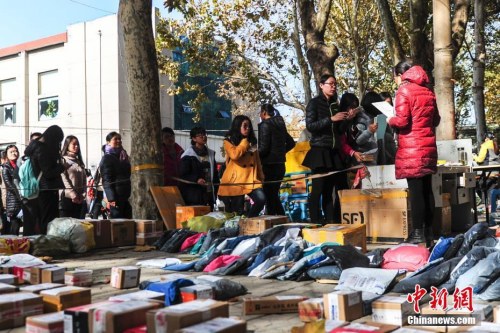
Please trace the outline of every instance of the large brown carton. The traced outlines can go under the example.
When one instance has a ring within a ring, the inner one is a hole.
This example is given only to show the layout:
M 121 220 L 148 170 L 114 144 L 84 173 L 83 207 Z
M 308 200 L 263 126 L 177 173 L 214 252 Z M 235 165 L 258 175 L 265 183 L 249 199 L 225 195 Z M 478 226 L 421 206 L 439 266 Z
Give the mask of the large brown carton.
M 394 325 L 401 326 L 406 324 L 408 320 L 408 316 L 414 314 L 413 309 L 413 304 L 408 302 L 406 297 L 390 296 L 383 296 L 379 298 L 372 302 L 372 321 L 377 322 Z
M 366 224 L 366 234 L 369 240 L 375 241 L 396 241 L 407 238 L 411 229 L 410 208 L 407 189 L 399 188 L 395 189 L 351 190 L 343 190 L 339 191 L 339 195 L 342 213 L 342 223 L 349 224 Z
M 129 301 L 113 304 L 105 305 L 94 309 L 92 320 L 92 331 L 95 333 L 120 333 L 127 329 L 146 324 L 146 312 L 159 307 L 160 303 L 155 303 L 144 301 Z
M 142 246 L 143 245 L 151 245 L 162 236 L 164 228 L 163 220 L 135 220 L 136 224 L 136 245 Z
M 127 246 L 131 246 L 136 244 L 135 236 L 135 230 L 136 224 L 134 220 L 120 219 L 110 219 L 111 225 L 111 245 L 114 247 Z
M 90 288 L 86 288 L 70 286 L 63 287 L 41 291 L 40 294 L 43 298 L 44 308 L 44 312 L 53 312 L 60 311 L 64 310 L 68 308 L 91 303 L 91 292 Z
M 85 222 L 90 222 L 93 226 L 93 230 L 96 247 L 95 245 L 95 249 L 107 248 L 112 246 L 111 239 L 111 223 L 109 220 L 105 220 L 91 219 L 90 220 L 86 219 Z
M 156 301 L 164 301 L 165 299 L 165 294 L 163 293 L 147 290 L 141 290 L 136 292 L 125 294 L 118 295 L 109 297 L 108 301 L 117 301 L 124 302 L 133 300 Z
M 198 333 L 202 332 L 219 333 L 247 333 L 247 326 L 246 321 L 234 318 L 227 318 L 219 317 L 191 326 L 187 327 L 183 329 L 177 331 L 177 333 Z
M 268 314 L 291 313 L 298 313 L 298 304 L 308 298 L 307 297 L 299 296 L 269 296 L 265 297 L 247 297 L 243 298 L 243 315 Z
M 42 275 L 42 283 L 64 283 L 65 277 L 65 268 L 56 266 L 54 267 L 46 268 L 41 271 Z
M 44 283 L 40 284 L 32 285 L 22 287 L 21 286 L 20 291 L 33 293 L 38 294 L 42 291 L 50 289 L 61 288 L 59 287 L 64 287 L 64 284 L 56 283 Z
M 92 270 L 84 270 L 76 269 L 78 270 L 70 271 L 66 271 L 64 277 L 64 282 L 66 285 L 83 287 L 87 287 L 92 285 L 92 280 L 93 280 L 92 276 L 93 272 Z
M 120 267 L 113 267 L 111 271 L 111 276 L 110 285 L 115 288 L 122 289 L 133 288 L 138 286 L 140 278 L 141 271 L 139 267 L 135 266 L 122 266 Z
M 218 317 L 229 317 L 229 303 L 212 300 L 195 300 L 190 302 L 175 305 L 155 311 L 149 311 L 147 314 L 147 322 L 148 332 L 153 333 L 174 333 L 179 329 L 203 322 L 204 321 Z
M 315 244 L 320 244 L 326 242 L 335 242 L 344 245 L 348 244 L 362 248 L 363 252 L 366 252 L 366 226 L 364 225 L 331 224 L 328 224 L 321 228 L 311 229 L 303 229 L 302 232 L 304 239 Z
M 43 265 L 31 267 L 30 274 L 30 278 L 29 282 L 34 285 L 34 284 L 38 284 L 42 283 L 42 273 L 41 273 L 43 269 L 52 268 L 50 267 L 54 267 L 57 265 L 50 264 L 47 264 Z
M 64 314 L 61 310 L 60 312 L 31 316 L 26 319 L 26 332 L 31 333 L 45 333 L 60 332 L 64 332 Z
M 250 235 L 259 234 L 277 225 L 288 223 L 289 221 L 287 216 L 279 216 L 264 215 L 256 217 L 243 219 L 240 219 L 239 223 L 240 235 Z
M 0 330 L 9 329 L 25 325 L 25 318 L 31 316 L 41 314 L 43 313 L 43 304 L 42 297 L 38 295 L 30 293 L 18 292 L 20 293 L 12 293 L 0 295 Z
M 433 234 L 437 236 L 443 236 L 451 234 L 451 222 L 452 214 L 451 216 L 450 193 L 442 193 L 441 197 L 442 199 L 442 207 L 435 207 L 433 221 L 432 226 L 433 230 Z
M 0 283 L 0 294 L 5 294 L 9 293 L 16 292 L 20 289 L 16 286 L 4 283 Z
M 31 272 L 31 267 L 35 266 L 39 266 L 37 265 L 27 264 L 29 265 L 15 265 L 13 268 L 13 272 L 12 274 L 18 277 L 18 284 L 23 284 L 26 282 L 30 282 Z
M 363 305 L 360 291 L 335 291 L 335 292 L 324 294 L 323 297 L 324 310 L 325 318 L 330 320 L 351 321 L 363 317 Z
M 182 228 L 182 223 L 187 221 L 191 218 L 197 216 L 201 216 L 210 213 L 211 209 L 210 206 L 176 206 L 176 228 Z
M 118 302 L 106 301 L 88 304 L 76 307 L 72 307 L 64 310 L 64 328 L 65 332 L 80 333 L 85 333 L 92 332 L 92 324 L 93 310 L 99 307 L 103 306 L 117 303 Z

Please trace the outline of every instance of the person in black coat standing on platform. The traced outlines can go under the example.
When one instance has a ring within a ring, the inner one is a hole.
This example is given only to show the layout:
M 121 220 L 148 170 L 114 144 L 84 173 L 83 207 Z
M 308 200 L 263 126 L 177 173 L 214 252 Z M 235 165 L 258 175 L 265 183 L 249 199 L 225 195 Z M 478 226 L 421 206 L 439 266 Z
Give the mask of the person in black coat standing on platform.
M 64 138 L 63 130 L 58 125 L 52 125 L 38 138 L 31 141 L 25 150 L 24 155 L 31 160 L 34 174 L 37 178 L 42 171 L 42 175 L 39 182 L 39 194 L 36 199 L 24 200 L 25 210 L 23 206 L 24 221 L 23 236 L 32 235 L 37 233 L 46 234 L 48 223 L 59 216 L 58 203 L 59 202 L 58 191 L 64 187 L 61 176 L 61 174 L 64 170 L 64 166 L 60 151 L 61 149 L 61 143 Z
M 128 200 L 131 194 L 131 167 L 128 155 L 122 145 L 121 135 L 116 132 L 110 132 L 106 137 L 106 143 L 103 147 L 104 156 L 102 158 L 99 166 L 102 179 L 102 183 L 109 207 L 111 218 L 132 218 L 132 208 Z
M 279 115 L 277 110 L 270 104 L 262 104 L 260 112 L 261 123 L 258 126 L 258 150 L 262 165 L 265 178 L 265 182 L 263 188 L 266 198 L 266 214 L 271 215 L 285 215 L 284 209 L 279 198 L 279 191 L 285 172 L 286 153 L 292 149 L 295 145 L 294 141 L 287 131 L 284 119 Z

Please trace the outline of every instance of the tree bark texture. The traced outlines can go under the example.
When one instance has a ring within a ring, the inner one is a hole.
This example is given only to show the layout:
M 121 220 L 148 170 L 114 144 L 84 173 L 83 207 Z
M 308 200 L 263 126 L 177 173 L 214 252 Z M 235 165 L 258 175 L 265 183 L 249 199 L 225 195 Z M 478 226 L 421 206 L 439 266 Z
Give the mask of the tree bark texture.
M 452 21 L 452 34 L 453 56 L 455 60 L 461 48 L 465 38 L 465 34 L 469 17 L 469 12 L 471 4 L 471 0 L 454 0 L 454 5 L 455 9 Z
M 474 108 L 477 127 L 476 126 L 477 145 L 479 147 L 483 140 L 486 129 L 484 91 L 486 50 L 484 34 L 485 30 L 484 9 L 484 0 L 475 0 L 474 7 L 475 24 L 474 27 L 475 49 L 475 54 L 473 64 L 473 92 Z
M 302 32 L 304 37 L 306 48 L 306 56 L 311 67 L 316 84 L 317 90 L 319 93 L 319 80 L 322 74 L 335 74 L 334 63 L 338 56 L 338 48 L 334 45 L 326 45 L 325 40 L 325 33 L 332 4 L 332 0 L 319 0 L 316 11 L 315 1 L 311 0 L 298 0 L 299 15 L 301 23 Z
M 440 125 L 437 129 L 437 140 L 451 140 L 456 138 L 454 110 L 453 75 L 453 66 L 451 36 L 451 25 L 450 0 L 433 0 L 433 8 L 434 56 L 434 69 L 435 91 L 438 109 L 441 117 L 441 121 Z
M 124 43 L 124 57 L 126 65 L 126 80 L 129 94 L 131 111 L 131 137 L 132 193 L 131 202 L 134 218 L 141 219 L 157 219 L 157 209 L 149 190 L 150 186 L 162 186 L 162 165 L 160 137 L 161 122 L 160 115 L 159 84 L 158 67 L 152 25 L 152 0 L 120 0 L 118 13 L 119 21 L 119 27 L 123 33 Z
M 394 66 L 401 61 L 405 60 L 405 53 L 401 44 L 399 35 L 397 31 L 389 4 L 387 0 L 376 0 L 377 5 L 379 10 L 380 17 L 383 25 L 386 38 L 387 46 L 391 55 L 392 60 Z
M 304 105 L 307 105 L 313 96 L 312 97 L 311 80 L 311 75 L 308 64 L 304 56 L 302 46 L 300 40 L 300 34 L 298 14 L 298 7 L 297 0 L 294 0 L 294 11 L 293 15 L 294 27 L 292 35 L 292 38 L 297 59 L 300 70 L 302 81 L 302 88 L 303 86 L 305 100 L 304 101 Z
M 433 62 L 432 42 L 428 40 L 427 22 L 429 15 L 429 5 L 427 1 L 415 0 L 411 0 L 410 3 L 410 24 L 411 28 L 410 35 L 410 53 L 411 57 L 415 63 L 421 65 L 428 73 L 432 73 Z

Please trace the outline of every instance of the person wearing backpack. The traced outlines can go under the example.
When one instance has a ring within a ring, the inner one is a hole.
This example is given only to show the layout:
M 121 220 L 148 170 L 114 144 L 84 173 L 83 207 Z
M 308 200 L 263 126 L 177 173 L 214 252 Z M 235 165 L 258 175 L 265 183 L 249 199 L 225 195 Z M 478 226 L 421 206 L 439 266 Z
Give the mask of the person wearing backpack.
M 132 208 L 128 200 L 131 194 L 131 166 L 129 161 L 129 157 L 122 145 L 121 136 L 119 133 L 112 131 L 106 137 L 106 143 L 103 147 L 104 154 L 101 160 L 99 167 L 101 173 L 102 183 L 109 207 L 111 218 L 132 218 Z
M 7 234 L 18 235 L 22 221 L 20 217 L 22 216 L 22 209 L 21 198 L 16 184 L 19 180 L 17 160 L 18 160 L 19 154 L 18 148 L 14 145 L 6 146 L 7 160 L 2 167 L 2 178 L 5 184 L 6 200 L 5 208 L 7 217 L 6 223 L 3 225 L 2 234 L 9 235 Z
M 62 181 L 61 174 L 64 170 L 64 166 L 60 151 L 61 143 L 64 138 L 63 130 L 58 125 L 53 125 L 46 129 L 40 138 L 31 141 L 25 150 L 23 158 L 25 162 L 29 159 L 31 164 L 34 176 L 40 181 L 38 183 L 39 187 L 38 196 L 24 201 L 24 205 L 26 209 L 23 210 L 25 216 L 23 232 L 23 236 L 32 235 L 37 233 L 46 234 L 48 223 L 59 216 L 58 204 L 59 200 L 58 193 L 64 186 Z
M 85 200 L 86 194 L 86 172 L 84 163 L 82 157 L 78 138 L 72 135 L 68 135 L 65 139 L 61 153 L 63 155 L 65 171 L 61 174 L 64 185 L 64 189 L 60 191 L 59 212 L 60 217 L 71 217 L 81 219 L 85 217 L 86 209 L 86 204 Z

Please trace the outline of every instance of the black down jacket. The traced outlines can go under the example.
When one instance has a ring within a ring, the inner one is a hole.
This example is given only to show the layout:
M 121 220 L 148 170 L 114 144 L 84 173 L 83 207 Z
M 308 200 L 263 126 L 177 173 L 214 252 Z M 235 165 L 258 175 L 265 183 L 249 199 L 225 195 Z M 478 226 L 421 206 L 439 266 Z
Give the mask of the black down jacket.
M 285 156 L 288 151 L 292 149 L 295 145 L 294 141 L 287 131 L 285 123 L 281 116 L 276 116 L 263 120 L 258 126 L 258 150 L 262 165 L 268 164 L 285 163 L 286 159 Z
M 21 204 L 22 202 L 16 186 L 14 180 L 19 180 L 18 169 L 17 165 L 15 168 L 8 162 L 3 165 L 2 172 L 3 181 L 5 182 L 6 194 L 6 212 L 9 217 L 16 216 L 21 209 Z
M 329 100 L 326 97 L 323 93 L 311 99 L 306 108 L 306 128 L 311 134 L 311 138 L 310 143 L 311 147 L 323 147 L 340 149 L 340 142 L 338 135 L 339 131 L 337 127 L 337 124 L 331 121 L 331 116 L 335 115 L 339 110 L 339 107 L 336 96 Z
M 127 161 L 121 161 L 118 155 L 108 153 L 103 156 L 100 163 L 100 170 L 102 178 L 102 182 L 106 196 L 108 201 L 127 200 L 131 194 L 131 183 L 130 179 L 131 175 L 131 164 Z

